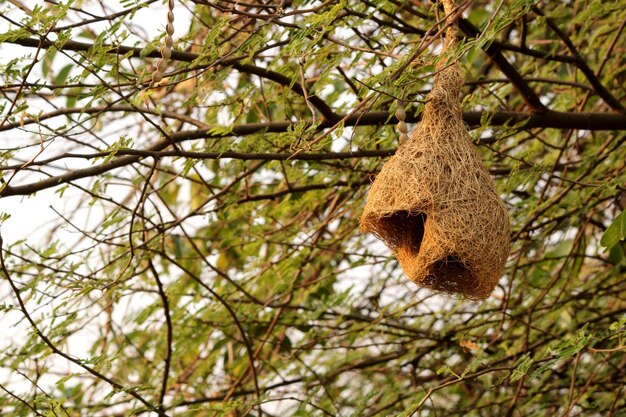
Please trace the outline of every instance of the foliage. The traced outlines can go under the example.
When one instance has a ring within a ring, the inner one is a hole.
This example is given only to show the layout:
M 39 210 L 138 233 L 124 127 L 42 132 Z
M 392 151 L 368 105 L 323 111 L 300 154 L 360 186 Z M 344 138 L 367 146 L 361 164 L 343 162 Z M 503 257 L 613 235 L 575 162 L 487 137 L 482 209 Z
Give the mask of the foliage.
M 407 122 L 417 123 L 430 85 L 443 29 L 443 14 L 435 2 L 402 0 L 249 2 L 176 0 L 174 46 L 161 85 L 150 85 L 164 34 L 167 6 L 157 0 L 33 2 L 0 2 L 0 93 L 0 220 L 3 234 L 0 288 L 0 322 L 8 337 L 0 338 L 0 411 L 1 415 L 86 416 L 158 415 L 163 416 L 388 416 L 473 416 L 618 415 L 625 412 L 626 250 L 623 227 L 626 202 L 626 66 L 625 1 L 545 2 L 522 0 L 458 2 L 463 11 L 460 47 L 442 59 L 459 59 L 467 75 L 463 93 L 464 118 L 509 210 L 513 222 L 512 251 L 504 278 L 490 299 L 480 304 L 430 293 L 407 281 L 385 247 L 357 230 L 371 179 L 397 145 L 396 99 L 407 101 Z M 22 211 L 38 206 L 26 224 Z

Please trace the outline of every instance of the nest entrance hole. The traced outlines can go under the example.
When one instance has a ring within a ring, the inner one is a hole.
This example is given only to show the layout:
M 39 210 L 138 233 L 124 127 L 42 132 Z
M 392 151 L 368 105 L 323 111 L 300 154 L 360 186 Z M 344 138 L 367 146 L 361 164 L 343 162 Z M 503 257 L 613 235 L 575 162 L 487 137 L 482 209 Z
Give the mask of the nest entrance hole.
M 455 293 L 474 294 L 479 283 L 473 273 L 455 256 L 448 256 L 437 261 L 429 267 L 429 273 L 423 280 L 424 285 L 434 290 L 449 293 Z
M 413 213 L 409 211 L 403 210 L 394 212 L 391 216 L 385 217 L 381 219 L 381 228 L 384 232 L 384 235 L 390 247 L 400 255 L 410 257 L 416 257 L 419 253 L 424 235 L 426 215 L 422 213 Z
M 396 256 L 405 269 L 412 271 L 418 261 L 418 255 L 422 247 L 427 217 L 425 213 L 416 213 L 406 210 L 395 211 L 392 215 L 379 218 L 378 232 L 383 239 L 396 254 Z M 461 293 L 475 296 L 480 283 L 475 275 L 465 263 L 458 257 L 454 255 L 449 255 L 439 259 L 428 267 L 426 275 L 418 278 L 420 284 L 435 291 L 450 293 Z

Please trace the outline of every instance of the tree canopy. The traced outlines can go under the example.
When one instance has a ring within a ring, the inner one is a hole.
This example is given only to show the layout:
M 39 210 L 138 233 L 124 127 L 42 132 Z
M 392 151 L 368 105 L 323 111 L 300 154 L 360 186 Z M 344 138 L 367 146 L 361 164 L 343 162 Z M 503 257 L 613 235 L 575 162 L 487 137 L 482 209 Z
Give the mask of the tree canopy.
M 458 0 L 459 45 L 439 56 L 447 19 L 439 2 L 411 0 L 306 0 L 42 1 L 0 1 L 0 226 L 3 234 L 0 271 L 0 414 L 10 416 L 186 416 L 617 416 L 626 412 L 626 19 L 626 1 Z M 512 251 L 504 275 L 489 300 L 478 302 L 425 291 L 406 279 L 391 252 L 371 235 L 359 233 L 359 221 L 372 180 L 398 145 L 396 109 L 404 101 L 408 126 L 417 126 L 439 62 L 459 61 L 466 77 L 461 96 L 464 122 L 510 213 Z M 173 36 L 167 39 L 168 3 L 172 4 Z M 27 218 L 25 207 L 37 207 Z

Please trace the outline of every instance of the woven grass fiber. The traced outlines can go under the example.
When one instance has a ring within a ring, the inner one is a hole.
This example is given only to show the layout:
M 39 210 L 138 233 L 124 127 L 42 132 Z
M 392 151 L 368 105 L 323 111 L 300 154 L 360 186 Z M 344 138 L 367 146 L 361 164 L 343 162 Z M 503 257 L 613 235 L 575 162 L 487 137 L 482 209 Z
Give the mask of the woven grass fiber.
M 371 232 L 380 239 L 392 250 L 407 276 L 417 284 L 438 292 L 461 295 L 471 299 L 483 299 L 489 296 L 499 281 L 510 250 L 510 223 L 508 213 L 496 190 L 495 184 L 476 151 L 463 120 L 459 100 L 463 77 L 458 63 L 446 64 L 442 58 L 433 89 L 429 93 L 421 121 L 405 142 L 400 145 L 395 155 L 386 162 L 372 185 L 360 223 L 362 232 Z M 452 23 L 447 29 L 443 52 L 456 44 L 456 26 Z M 453 1 L 444 0 L 444 9 L 450 20 L 455 10 Z

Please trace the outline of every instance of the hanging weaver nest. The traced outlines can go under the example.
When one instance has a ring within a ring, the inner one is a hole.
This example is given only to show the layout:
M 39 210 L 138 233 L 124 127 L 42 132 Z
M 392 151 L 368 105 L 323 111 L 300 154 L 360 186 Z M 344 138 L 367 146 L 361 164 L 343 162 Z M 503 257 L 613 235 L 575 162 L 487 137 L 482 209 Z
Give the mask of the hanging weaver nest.
M 477 154 L 463 120 L 459 100 L 463 77 L 460 67 L 455 63 L 448 66 L 444 63 L 439 65 L 434 87 L 428 96 L 421 121 L 405 143 L 400 144 L 397 153 L 387 161 L 373 183 L 360 222 L 362 231 L 373 233 L 391 249 L 408 277 L 418 285 L 440 292 L 462 295 L 472 299 L 483 299 L 488 297 L 498 282 L 509 254 L 510 223 L 507 211 L 496 190 L 495 184 Z M 444 52 L 456 43 L 456 27 L 451 24 L 447 30 Z M 450 16 L 454 10 L 451 0 L 444 0 L 445 13 Z

